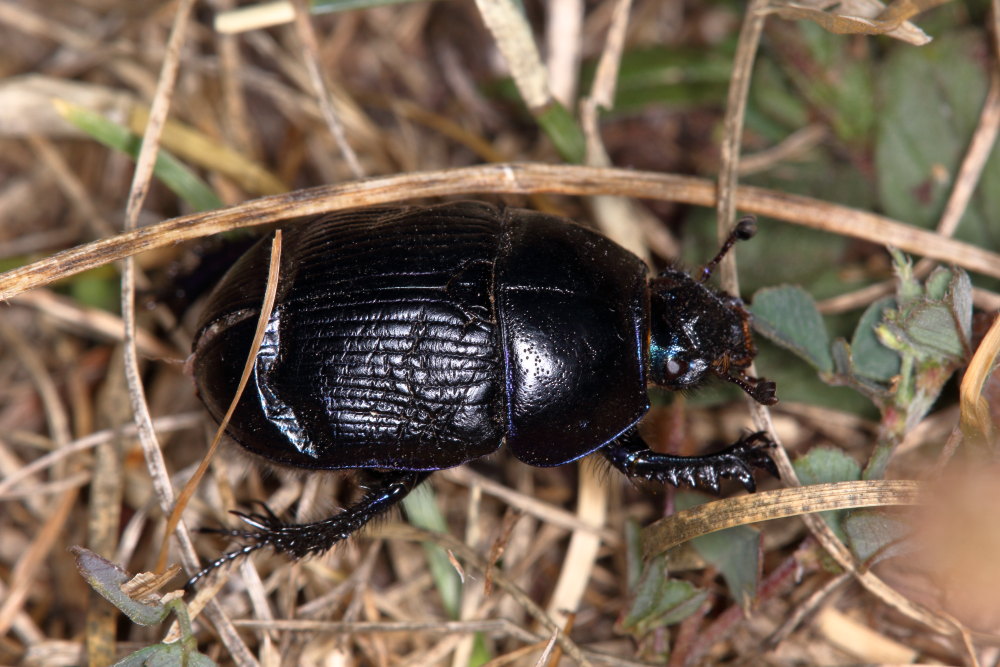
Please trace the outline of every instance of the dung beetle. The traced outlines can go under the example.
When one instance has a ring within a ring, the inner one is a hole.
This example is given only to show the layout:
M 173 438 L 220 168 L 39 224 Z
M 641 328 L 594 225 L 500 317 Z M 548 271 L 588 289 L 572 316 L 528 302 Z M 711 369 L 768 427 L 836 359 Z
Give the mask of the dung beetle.
M 648 278 L 645 262 L 593 230 L 552 215 L 468 201 L 434 206 L 385 206 L 321 215 L 285 229 L 276 300 L 250 380 L 228 426 L 228 435 L 245 449 L 282 466 L 312 470 L 357 469 L 367 491 L 358 503 L 318 523 L 288 525 L 269 512 L 240 515 L 250 529 L 220 532 L 242 539 L 246 546 L 222 556 L 189 581 L 189 586 L 217 567 L 266 546 L 297 558 L 325 551 L 398 502 L 433 472 L 489 455 L 504 443 L 524 463 L 542 467 L 563 465 L 596 451 L 628 477 L 719 490 L 719 478 L 734 478 L 754 491 L 753 467 L 778 474 L 766 450 L 773 445 L 763 433 L 755 433 L 712 455 L 684 457 L 650 451 L 635 427 L 649 409 L 648 383 L 678 391 L 696 386 L 712 375 L 735 383 L 761 404 L 776 403 L 774 383 L 744 373 L 755 355 L 748 314 L 739 299 L 704 285 L 715 266 L 736 241 L 750 238 L 756 230 L 752 218 L 740 222 L 697 279 L 677 267 Z M 214 418 L 220 421 L 232 401 L 253 340 L 266 283 L 271 244 L 265 238 L 236 262 L 210 296 L 193 344 L 193 372 L 199 395 Z

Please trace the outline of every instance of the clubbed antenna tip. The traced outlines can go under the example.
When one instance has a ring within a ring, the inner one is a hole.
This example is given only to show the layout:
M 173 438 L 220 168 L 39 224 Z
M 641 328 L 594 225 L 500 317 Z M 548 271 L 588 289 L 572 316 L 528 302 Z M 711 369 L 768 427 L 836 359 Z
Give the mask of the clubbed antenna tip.
M 757 226 L 756 217 L 749 215 L 740 219 L 732 229 L 716 255 L 713 259 L 706 264 L 701 273 L 700 282 L 705 282 L 711 275 L 719 263 L 737 241 L 744 241 L 753 237 L 757 230 Z

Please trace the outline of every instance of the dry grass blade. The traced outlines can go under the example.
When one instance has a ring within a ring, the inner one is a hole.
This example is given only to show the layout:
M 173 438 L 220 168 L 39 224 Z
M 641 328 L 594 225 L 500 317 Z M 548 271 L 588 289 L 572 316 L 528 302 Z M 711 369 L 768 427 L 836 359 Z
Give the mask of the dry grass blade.
M 319 62 L 319 44 L 309 16 L 309 3 L 304 0 L 291 0 L 295 13 L 295 25 L 298 36 L 304 46 L 303 53 L 307 70 L 315 92 L 318 98 L 324 119 L 339 149 L 355 178 L 362 178 L 365 174 L 356 153 L 347 139 L 344 127 L 335 110 L 333 97 L 328 83 Z
M 63 492 L 48 515 L 30 546 L 20 556 L 11 574 L 12 585 L 0 607 L 0 635 L 5 635 L 19 614 L 35 583 L 37 570 L 45 564 L 48 556 L 58 537 L 65 527 L 66 522 L 79 496 L 79 486 Z
M 649 526 L 644 535 L 643 550 L 646 557 L 652 557 L 695 537 L 740 525 L 831 510 L 884 506 L 915 505 L 921 503 L 921 483 L 904 480 L 869 480 L 821 484 L 758 492 L 757 494 L 723 499 L 681 511 Z
M 150 113 L 149 123 L 143 136 L 143 143 L 137 159 L 127 203 L 125 229 L 132 230 L 136 227 L 141 209 L 148 193 L 161 135 L 170 105 L 180 60 L 180 54 L 195 0 L 181 0 L 177 8 Z M 124 354 L 126 379 L 139 438 L 160 506 L 167 513 L 173 501 L 173 492 L 162 453 L 153 428 L 140 371 L 135 341 L 135 268 L 133 258 L 127 257 L 122 272 L 121 302 L 125 333 Z M 210 614 L 229 652 L 244 664 L 256 664 L 256 660 L 218 606 L 211 606 Z M 182 527 L 178 533 L 183 557 L 189 568 L 198 563 L 188 532 Z
M 582 32 L 585 9 L 583 0 L 558 0 L 549 4 L 549 14 L 546 29 L 545 44 L 548 55 L 546 63 L 549 76 L 549 86 L 553 96 L 565 106 L 570 107 L 575 103 L 579 76 L 579 69 L 584 37 Z
M 37 572 L 46 562 L 46 557 L 54 545 L 79 495 L 79 486 L 75 484 L 71 488 L 61 491 L 61 496 L 48 502 L 44 508 L 38 505 L 44 520 L 41 530 L 35 535 L 31 545 L 20 554 L 11 573 L 11 585 L 0 607 L 0 636 L 5 635 L 20 614 L 32 588 L 37 584 Z M 0 339 L 14 351 L 31 376 L 43 403 L 49 431 L 56 446 L 65 446 L 70 440 L 70 420 L 56 385 L 39 355 L 22 334 L 5 321 L 0 321 Z M 33 502 L 37 504 L 41 502 L 37 497 Z
M 586 164 L 595 167 L 606 167 L 612 165 L 600 132 L 600 114 L 613 108 L 632 4 L 631 0 L 618 0 L 615 4 L 605 44 L 599 61 L 590 93 L 580 104 L 580 120 L 586 143 Z M 595 220 L 602 231 L 610 238 L 650 264 L 651 259 L 643 228 L 643 218 L 652 217 L 634 202 L 623 197 L 611 196 L 593 196 L 588 199 Z
M 196 129 L 172 119 L 168 119 L 164 125 L 161 143 L 168 150 L 194 165 L 201 165 L 207 169 L 230 177 L 250 193 L 263 195 L 287 192 L 289 188 L 276 176 L 261 165 L 242 154 L 212 139 Z M 133 132 L 141 133 L 151 120 L 149 110 L 140 106 L 134 106 L 129 115 L 129 127 Z
M 22 467 L 15 473 L 4 477 L 0 482 L 0 496 L 9 493 L 20 483 L 32 475 L 37 474 L 71 456 L 111 441 L 118 436 L 135 438 L 137 428 L 133 425 L 129 425 L 119 431 L 110 429 L 96 432 L 60 447 Z M 161 433 L 190 429 L 202 422 L 201 413 L 188 413 L 169 417 L 162 417 L 154 420 L 154 428 Z
M 124 426 L 132 421 L 120 356 L 116 356 L 110 368 L 111 373 L 103 393 L 101 403 L 106 406 L 102 421 L 113 425 L 118 436 L 97 446 L 95 451 L 88 511 L 88 548 L 97 553 L 113 554 L 119 545 L 119 532 L 121 524 L 125 482 L 123 459 L 125 441 L 120 434 Z M 97 591 L 91 591 L 90 596 L 92 603 L 87 611 L 87 651 L 89 664 L 110 664 L 114 661 L 117 635 L 118 611 L 113 605 L 99 604 Z
M 477 5 L 484 21 L 491 32 L 497 47 L 507 62 L 522 98 L 529 109 L 540 109 L 548 105 L 552 98 L 549 89 L 548 75 L 535 44 L 531 29 L 524 15 L 516 4 L 510 0 L 477 0 Z
M 546 609 L 547 614 L 564 629 L 572 620 L 587 589 L 599 552 L 601 541 L 597 532 L 604 527 L 608 510 L 608 490 L 594 466 L 584 466 L 579 475 L 576 515 L 580 522 L 594 528 L 590 531 L 574 530 L 554 589 Z M 616 5 L 606 44 L 603 51 L 591 95 L 581 106 L 584 115 L 583 124 L 587 139 L 587 163 L 596 166 L 605 166 L 611 163 L 601 142 L 597 119 L 599 108 L 609 108 L 613 105 L 614 93 L 631 3 L 627 0 L 620 0 Z M 641 257 L 648 259 L 638 226 L 631 222 L 635 216 L 628 215 L 630 202 L 622 198 L 595 197 L 590 200 L 598 225 L 609 237 L 624 247 L 639 251 Z
M 101 309 L 83 307 L 76 301 L 47 290 L 37 290 L 20 294 L 11 299 L 11 303 L 35 309 L 70 329 L 101 339 L 121 341 L 123 337 L 121 319 Z M 168 359 L 177 357 L 177 351 L 162 342 L 147 330 L 139 329 L 136 336 L 136 341 L 140 354 L 147 357 Z
M 565 625 L 576 611 L 584 595 L 601 546 L 598 531 L 603 528 L 607 516 L 608 490 L 595 466 L 586 466 L 581 469 L 576 514 L 578 519 L 589 524 L 593 531 L 574 530 L 566 555 L 561 565 L 560 574 L 546 610 L 547 614 L 561 627 Z
M 737 49 L 729 84 L 724 125 L 724 135 L 721 148 L 721 161 L 718 186 L 719 194 L 716 202 L 717 218 L 717 236 L 720 242 L 724 240 L 735 222 L 736 205 L 735 201 L 745 114 L 752 70 L 764 25 L 765 16 L 762 10 L 767 4 L 766 0 L 752 0 L 744 17 L 737 45 Z M 723 259 L 721 266 L 721 282 L 723 289 L 732 294 L 740 294 L 735 269 L 735 257 L 731 254 Z
M 869 627 L 831 607 L 825 607 L 816 617 L 816 628 L 832 643 L 849 653 L 867 661 L 888 664 L 909 664 L 918 658 L 919 652 L 913 648 L 904 645 L 874 631 Z
M 290 0 L 274 0 L 228 10 L 217 14 L 214 23 L 215 30 L 224 34 L 232 34 L 265 28 L 292 22 L 295 16 L 295 8 Z
M 482 632 L 498 636 L 511 636 L 523 642 L 536 642 L 542 640 L 538 635 L 528 632 L 505 618 L 462 621 L 404 622 L 366 622 L 346 623 L 300 619 L 290 619 L 263 621 L 248 619 L 233 622 L 238 627 L 268 629 L 296 632 L 350 633 L 421 632 L 450 634 Z
M 213 437 L 186 365 L 199 305 L 189 299 L 218 281 L 194 266 L 228 266 L 235 252 L 215 254 L 230 239 L 200 237 L 347 209 L 435 198 L 471 197 L 561 215 L 592 225 L 657 268 L 677 261 L 693 266 L 707 255 L 714 212 L 725 227 L 737 211 L 761 217 L 758 238 L 737 248 L 744 299 L 758 288 L 797 283 L 829 309 L 862 308 L 886 288 L 886 244 L 923 258 L 917 268 L 948 262 L 976 273 L 972 301 L 982 311 L 997 308 L 1000 256 L 990 214 L 998 203 L 996 138 L 1000 123 L 1000 2 L 946 6 L 925 15 L 936 41 L 927 49 L 909 46 L 930 39 L 909 21 L 941 0 L 774 0 L 739 4 L 630 0 L 446 3 L 377 0 L 359 9 L 325 14 L 327 0 L 136 3 L 0 0 L 0 46 L 6 75 L 0 90 L 0 326 L 14 329 L 27 345 L 0 340 L 0 594 L 0 664 L 111 664 L 131 648 L 160 642 L 163 630 L 122 623 L 113 607 L 88 601 L 88 591 L 62 553 L 81 543 L 130 571 L 153 571 L 164 538 L 166 502 L 195 472 Z M 905 441 L 893 452 L 891 478 L 922 480 L 797 488 L 711 504 L 655 524 L 646 547 L 653 551 L 721 527 L 756 521 L 758 530 L 716 534 L 643 562 L 640 530 L 689 497 L 596 477 L 590 464 L 531 469 L 506 452 L 434 474 L 431 486 L 451 539 L 380 523 L 327 553 L 294 562 L 268 550 L 201 584 L 189 604 L 201 648 L 221 664 L 533 665 L 841 664 L 876 660 L 996 666 L 995 529 L 995 477 L 956 473 L 975 440 L 995 440 L 1000 325 L 994 327 L 964 373 L 960 396 L 944 395 L 926 418 L 905 420 Z M 272 475 L 235 457 L 216 456 L 170 540 L 170 557 L 191 571 L 221 555 L 220 541 L 188 536 L 183 526 L 224 524 L 227 510 L 257 499 L 299 524 L 353 504 L 359 492 L 351 471 Z M 816 479 L 857 479 L 808 468 L 817 461 L 857 462 L 886 428 L 848 387 L 812 389 L 817 373 L 796 376 L 761 343 L 758 370 L 777 382 L 782 405 L 756 416 Z M 704 407 L 711 390 L 667 407 L 655 403 L 641 427 L 657 451 L 693 455 L 750 427 L 744 405 Z M 111 150 L 71 128 L 53 110 L 60 97 L 131 133 Z M 148 164 L 158 148 L 183 164 L 212 199 L 179 198 Z M 439 590 L 419 539 L 442 544 L 462 577 L 462 591 Z M 330 134 L 345 134 L 370 178 L 356 180 Z M 123 396 L 120 342 L 127 339 L 131 395 Z M 678 589 L 694 593 L 679 610 L 660 614 Z M 116 262 L 130 257 L 120 312 Z M 797 485 L 788 457 L 778 454 L 784 485 Z M 833 35 L 829 30 L 890 35 L 891 39 Z M 285 268 L 298 250 L 286 245 Z
M 282 243 L 282 231 L 277 229 L 272 243 L 266 288 L 252 343 L 235 393 L 209 447 L 195 472 L 183 488 L 168 519 L 166 536 L 172 535 L 179 524 L 183 512 L 208 468 L 224 436 L 227 427 L 255 368 L 255 362 L 274 308 L 278 285 Z M 166 566 L 169 542 L 165 536 L 157 562 L 157 571 L 163 571 Z

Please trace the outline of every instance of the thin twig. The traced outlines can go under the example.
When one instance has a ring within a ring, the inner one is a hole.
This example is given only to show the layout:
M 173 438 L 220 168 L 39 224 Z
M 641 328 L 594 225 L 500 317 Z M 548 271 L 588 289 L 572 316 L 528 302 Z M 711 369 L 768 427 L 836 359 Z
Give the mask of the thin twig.
M 355 178 L 363 178 L 365 173 L 355 152 L 348 141 L 344 128 L 335 110 L 330 88 L 319 62 L 319 44 L 310 15 L 308 3 L 304 0 L 293 0 L 292 4 L 295 10 L 295 23 L 296 32 L 303 45 L 303 52 L 305 63 L 314 91 L 317 96 L 324 119 L 336 143 Z
M 765 19 L 764 11 L 768 0 L 752 0 L 747 8 L 739 36 L 729 85 L 724 125 L 724 136 L 721 147 L 721 160 L 718 184 L 719 192 L 716 204 L 717 214 L 717 236 L 720 243 L 724 241 L 735 221 L 736 195 L 744 119 L 752 71 Z M 734 255 L 730 253 L 722 262 L 720 283 L 723 289 L 732 294 L 739 294 Z
M 159 145 L 159 138 L 166 120 L 179 65 L 181 47 L 184 41 L 194 0 L 179 0 L 150 113 L 150 118 L 136 163 L 126 209 L 125 230 L 134 231 L 148 190 Z M 135 341 L 135 270 L 133 257 L 127 257 L 124 262 L 122 274 L 122 316 L 125 326 L 124 347 L 125 371 L 139 438 L 161 508 L 165 513 L 169 513 L 173 500 L 173 494 L 162 453 L 159 448 L 146 402 Z M 254 665 L 258 663 L 218 605 L 212 604 L 209 609 L 209 615 L 233 658 L 243 665 Z M 182 524 L 177 532 L 181 549 L 181 556 L 189 570 L 198 570 L 198 561 L 188 531 Z
M 0 275 L 0 302 L 24 291 L 124 257 L 217 233 L 339 210 L 427 197 L 485 193 L 555 193 L 586 196 L 604 193 L 714 207 L 716 184 L 704 179 L 623 169 L 513 163 L 470 167 L 398 175 L 336 185 L 328 185 L 257 199 L 229 208 L 188 215 L 60 252 L 50 257 Z M 742 185 L 736 192 L 736 204 L 741 210 L 855 238 L 892 245 L 904 251 L 927 256 L 988 276 L 1000 277 L 1000 254 L 901 223 L 883 216 L 806 197 Z
M 764 645 L 771 649 L 777 646 L 789 636 L 803 621 L 806 617 L 814 613 L 822 604 L 826 602 L 830 595 L 851 579 L 850 574 L 845 572 L 830 578 L 825 584 L 815 591 L 807 598 L 795 605 L 792 613 L 788 615 L 779 627 L 773 631 L 766 641 Z
M 135 437 L 138 428 L 133 424 L 125 426 L 120 430 L 110 429 L 99 431 L 64 445 L 20 468 L 0 481 L 0 495 L 8 493 L 19 483 L 32 475 L 37 474 L 54 465 L 60 461 L 73 455 L 111 441 L 116 437 Z M 203 422 L 204 416 L 200 413 L 185 413 L 157 418 L 153 422 L 154 429 L 159 433 L 165 433 L 192 428 Z

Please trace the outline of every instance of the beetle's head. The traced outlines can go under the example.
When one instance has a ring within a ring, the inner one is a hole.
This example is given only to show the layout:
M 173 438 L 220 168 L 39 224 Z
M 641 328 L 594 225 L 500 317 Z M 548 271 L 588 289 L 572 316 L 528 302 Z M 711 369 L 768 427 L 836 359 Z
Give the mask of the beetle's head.
M 713 290 L 704 284 L 719 261 L 735 241 L 750 238 L 756 229 L 751 217 L 740 221 L 718 254 L 703 270 L 699 281 L 684 271 L 670 268 L 649 281 L 649 380 L 655 384 L 668 389 L 677 390 L 695 387 L 711 375 L 718 376 L 739 386 L 758 402 L 767 405 L 777 403 L 774 382 L 746 375 L 746 371 L 756 354 L 750 331 L 750 316 L 739 298 Z

